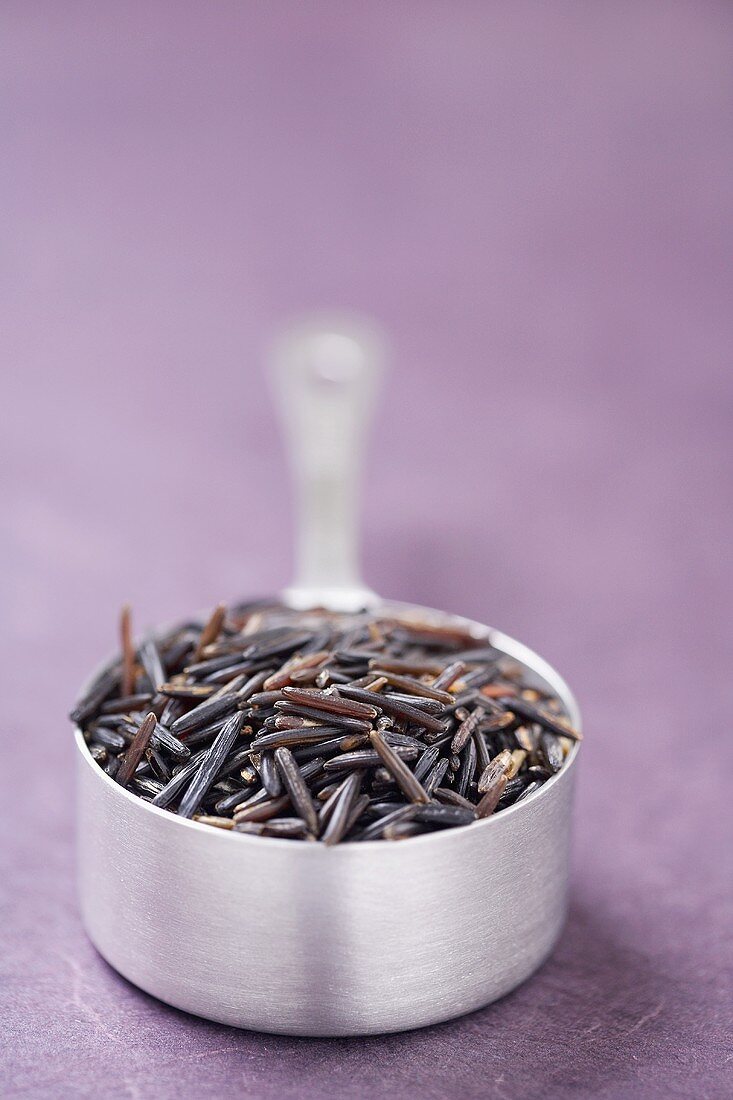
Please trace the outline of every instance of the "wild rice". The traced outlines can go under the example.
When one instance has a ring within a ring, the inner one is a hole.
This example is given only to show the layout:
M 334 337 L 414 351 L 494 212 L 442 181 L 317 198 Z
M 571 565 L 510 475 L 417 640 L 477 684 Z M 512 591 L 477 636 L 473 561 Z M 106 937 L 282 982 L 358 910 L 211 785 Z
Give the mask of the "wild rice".
M 132 778 L 148 746 L 157 721 L 155 713 L 149 712 L 135 734 L 121 761 L 116 780 L 123 786 L 127 786 Z
M 129 605 L 124 605 L 121 612 L 120 623 L 120 634 L 122 657 L 122 680 L 121 691 L 123 696 L 130 696 L 134 692 L 135 682 L 135 652 L 132 637 L 131 612 Z
M 240 712 L 229 719 L 219 732 L 201 761 L 199 768 L 181 801 L 178 812 L 182 817 L 191 817 L 197 809 L 209 787 L 213 784 L 229 753 L 234 745 L 243 725 L 243 716 Z
M 275 759 L 283 782 L 287 790 L 294 808 L 307 826 L 309 831 L 316 836 L 318 831 L 318 820 L 312 797 L 301 771 L 298 765 L 289 749 L 283 747 L 275 750 Z
M 159 638 L 148 637 L 136 648 L 132 635 L 130 609 L 123 608 L 119 629 L 121 651 L 118 661 L 99 675 L 71 715 L 82 730 L 93 760 L 113 779 L 147 801 L 211 828 L 298 840 L 318 839 L 328 846 L 347 841 L 400 839 L 485 818 L 529 797 L 563 767 L 578 733 L 570 725 L 560 702 L 520 665 L 463 629 L 323 612 L 292 613 L 280 605 L 262 602 L 250 608 L 217 606 L 203 626 L 187 623 Z
M 321 838 L 326 845 L 332 845 L 338 843 L 344 835 L 354 803 L 358 795 L 361 783 L 361 775 L 357 772 L 352 772 L 333 796 L 333 802 L 330 808 L 327 802 L 324 808 L 327 823 Z

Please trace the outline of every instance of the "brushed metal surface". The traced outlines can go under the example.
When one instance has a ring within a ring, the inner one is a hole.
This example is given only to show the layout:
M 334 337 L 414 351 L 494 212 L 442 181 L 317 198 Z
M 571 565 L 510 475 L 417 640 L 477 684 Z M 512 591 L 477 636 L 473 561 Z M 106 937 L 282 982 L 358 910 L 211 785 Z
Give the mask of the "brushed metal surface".
M 81 909 L 90 938 L 107 961 L 134 984 L 171 1005 L 216 1021 L 255 1030 L 310 1036 L 352 1035 L 406 1030 L 449 1019 L 488 1004 L 525 980 L 548 955 L 560 933 L 565 915 L 572 798 L 578 747 L 561 771 L 525 802 L 477 824 L 397 842 L 350 843 L 334 847 L 230 833 L 188 821 L 147 804 L 112 781 L 92 759 L 78 730 L 78 860 Z M 574 723 L 579 721 L 578 707 L 563 680 L 540 658 L 507 637 L 491 632 L 491 641 L 535 670 L 537 678 L 562 696 Z M 468 624 L 486 636 L 486 628 Z

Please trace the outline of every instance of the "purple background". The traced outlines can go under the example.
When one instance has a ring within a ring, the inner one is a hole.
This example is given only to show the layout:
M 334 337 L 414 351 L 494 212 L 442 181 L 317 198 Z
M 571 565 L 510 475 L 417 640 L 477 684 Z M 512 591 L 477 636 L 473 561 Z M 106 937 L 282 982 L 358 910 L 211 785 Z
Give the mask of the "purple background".
M 731 218 L 733 10 L 727 3 L 223 3 L 5 3 L 0 10 L 3 120 L 1 265 L 5 495 L 2 516 L 3 823 L 0 1092 L 11 1097 L 382 1097 L 721 1097 L 731 1092 L 731 592 Z M 260 363 L 270 333 L 292 314 L 318 307 L 352 307 L 379 318 L 393 336 L 395 362 L 378 415 L 364 497 L 365 575 L 382 592 L 486 619 L 538 649 L 565 673 L 582 703 L 587 731 L 577 812 L 572 913 L 560 948 L 535 979 L 499 1004 L 456 1022 L 412 1034 L 359 1041 L 286 1040 L 225 1029 L 164 1007 L 117 978 L 84 939 L 74 900 L 71 731 L 64 714 L 88 669 L 113 646 L 118 605 L 131 599 L 139 628 L 229 598 L 276 588 L 289 578 L 291 533 L 287 475 Z

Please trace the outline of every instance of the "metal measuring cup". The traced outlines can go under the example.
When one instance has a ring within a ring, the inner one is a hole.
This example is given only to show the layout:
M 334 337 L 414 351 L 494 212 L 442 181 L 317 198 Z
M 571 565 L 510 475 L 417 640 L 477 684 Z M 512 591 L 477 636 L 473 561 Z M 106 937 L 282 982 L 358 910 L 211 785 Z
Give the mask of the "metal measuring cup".
M 82 916 L 92 942 L 111 965 L 141 989 L 178 1008 L 223 1023 L 255 1030 L 309 1036 L 354 1035 L 406 1030 L 450 1019 L 490 1003 L 523 982 L 550 953 L 561 931 L 566 911 L 572 797 L 579 746 L 575 744 L 561 770 L 525 800 L 477 823 L 395 842 L 371 841 L 327 846 L 220 831 L 156 808 L 114 782 L 92 759 L 81 732 L 77 730 L 78 873 Z M 461 627 L 526 666 L 528 682 L 557 694 L 575 728 L 581 723 L 577 704 L 563 679 L 541 658 L 518 642 L 482 624 L 413 605 L 382 601 L 361 582 L 357 567 L 356 481 L 360 446 L 380 375 L 382 353 L 379 338 L 367 328 L 321 320 L 285 337 L 275 352 L 274 367 L 299 493 L 298 573 L 282 600 L 289 607 L 353 611 L 366 606 L 391 618 Z

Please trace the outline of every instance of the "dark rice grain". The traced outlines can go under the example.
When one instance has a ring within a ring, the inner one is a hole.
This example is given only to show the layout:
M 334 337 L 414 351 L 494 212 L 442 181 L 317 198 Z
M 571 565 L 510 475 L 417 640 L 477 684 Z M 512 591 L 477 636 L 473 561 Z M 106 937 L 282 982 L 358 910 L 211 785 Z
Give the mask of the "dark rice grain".
M 294 808 L 303 820 L 311 833 L 317 836 L 318 828 L 318 817 L 312 798 L 304 777 L 290 750 L 284 747 L 275 750 L 275 758 L 283 782 L 289 794 Z
M 148 746 L 157 722 L 156 714 L 150 712 L 143 721 L 122 758 L 116 777 L 117 782 L 122 786 L 127 786 L 131 779 Z
M 192 817 L 208 789 L 214 782 L 221 767 L 239 735 L 243 725 L 243 714 L 238 712 L 226 722 L 203 757 L 191 783 L 181 801 L 178 812 L 181 817 Z

